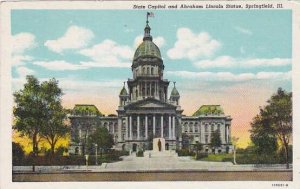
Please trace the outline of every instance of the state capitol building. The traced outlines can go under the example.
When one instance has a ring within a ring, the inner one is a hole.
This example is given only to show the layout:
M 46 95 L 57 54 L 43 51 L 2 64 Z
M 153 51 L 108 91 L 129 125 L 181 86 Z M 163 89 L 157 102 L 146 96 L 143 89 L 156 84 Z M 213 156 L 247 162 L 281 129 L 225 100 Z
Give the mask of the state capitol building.
M 151 40 L 153 39 L 150 33 L 151 29 L 147 20 L 144 32 L 143 42 L 137 48 L 134 55 L 131 68 L 133 77 L 127 81 L 127 86 L 124 85 L 119 94 L 119 105 L 117 110 L 117 115 L 104 116 L 94 105 L 79 104 L 75 105 L 69 117 L 71 124 L 71 139 L 69 153 L 81 155 L 86 153 L 86 149 L 87 139 L 90 134 L 95 131 L 97 127 L 105 127 L 113 137 L 115 143 L 114 148 L 116 149 L 129 151 L 146 150 L 152 150 L 153 141 L 156 137 L 164 140 L 163 145 L 163 150 L 173 150 L 185 148 L 192 148 L 195 144 L 199 143 L 203 144 L 203 151 L 210 153 L 213 151 L 217 153 L 232 151 L 232 146 L 230 141 L 231 135 L 231 117 L 226 115 L 220 105 L 203 105 L 191 116 L 186 116 L 182 115 L 183 110 L 180 105 L 180 94 L 176 88 L 175 83 L 170 86 L 172 89 L 168 97 L 170 81 L 164 78 L 164 70 L 165 68 L 159 47 Z M 212 149 L 210 145 L 211 137 L 213 132 L 219 132 L 222 145 L 216 149 Z

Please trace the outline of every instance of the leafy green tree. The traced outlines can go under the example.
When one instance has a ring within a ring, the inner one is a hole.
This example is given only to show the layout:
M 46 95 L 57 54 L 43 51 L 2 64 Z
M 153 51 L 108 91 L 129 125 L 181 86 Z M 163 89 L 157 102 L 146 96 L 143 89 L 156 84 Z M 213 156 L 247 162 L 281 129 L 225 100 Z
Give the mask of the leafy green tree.
M 211 147 L 216 148 L 216 147 L 220 147 L 222 143 L 221 141 L 220 134 L 219 130 L 217 130 L 212 133 L 211 144 L 210 143 Z
M 289 167 L 289 145 L 291 137 L 292 131 L 292 94 L 291 92 L 287 92 L 279 88 L 276 94 L 272 95 L 270 99 L 266 102 L 269 104 L 265 107 L 266 113 L 270 120 L 272 129 L 283 146 L 283 147 L 285 151 L 286 165 L 288 169 Z
M 263 155 L 261 154 L 268 155 L 272 155 L 277 152 L 276 151 L 278 147 L 277 138 L 271 127 L 270 120 L 264 116 L 265 114 L 264 110 L 262 108 L 260 111 L 260 115 L 255 116 L 251 124 L 251 128 L 250 133 L 251 133 L 250 137 L 252 142 L 254 146 L 255 152 L 259 155 Z
M 24 88 L 14 93 L 14 97 L 16 105 L 13 112 L 15 117 L 15 123 L 13 128 L 21 133 L 21 136 L 27 136 L 31 138 L 33 147 L 32 151 L 34 156 L 38 155 L 38 144 L 40 140 L 40 131 L 43 124 L 45 118 L 45 114 L 43 110 L 44 104 L 43 96 L 40 84 L 38 80 L 33 76 L 26 76 L 27 83 L 24 84 Z
M 61 101 L 62 91 L 58 86 L 58 82 L 54 79 L 40 83 L 36 77 L 32 76 L 26 76 L 27 83 L 24 84 L 24 88 L 14 93 L 14 96 L 16 105 L 14 108 L 15 124 L 12 128 L 18 131 L 24 136 L 25 135 L 31 138 L 33 146 L 33 150 L 32 151 L 34 156 L 38 156 L 38 145 L 41 139 L 44 138 L 47 140 L 50 145 L 52 154 L 54 154 L 54 150 L 58 140 L 63 137 L 68 133 L 68 128 L 64 125 L 64 121 L 66 114 L 61 105 Z
M 276 93 L 272 95 L 270 99 L 267 101 L 267 105 L 260 110 L 260 114 L 255 118 L 252 124 L 252 128 L 251 132 L 252 138 L 253 143 L 257 145 L 261 148 L 266 149 L 267 147 L 272 148 L 268 150 L 274 150 L 275 146 L 271 146 L 275 144 L 274 137 L 276 137 L 276 142 L 280 141 L 285 152 L 286 165 L 289 169 L 289 145 L 292 132 L 292 92 L 287 92 L 279 88 Z M 263 141 L 263 137 L 267 137 L 265 141 Z
M 111 134 L 109 134 L 108 130 L 104 127 L 97 127 L 95 131 L 89 137 L 89 141 L 90 149 L 92 149 L 92 145 L 97 144 L 98 148 L 104 149 L 108 149 L 112 147 L 114 143 L 113 138 Z
M 63 138 L 69 133 L 69 129 L 64 122 L 66 118 L 66 112 L 63 108 L 61 104 L 61 101 L 62 91 L 58 86 L 58 81 L 54 79 L 50 79 L 49 81 L 46 81 L 41 84 L 41 88 L 44 96 L 43 96 L 45 106 L 43 107 L 45 112 L 46 118 L 44 121 L 44 125 L 41 130 L 41 136 L 48 142 L 50 146 L 51 154 L 53 156 L 55 151 L 55 147 L 59 139 Z

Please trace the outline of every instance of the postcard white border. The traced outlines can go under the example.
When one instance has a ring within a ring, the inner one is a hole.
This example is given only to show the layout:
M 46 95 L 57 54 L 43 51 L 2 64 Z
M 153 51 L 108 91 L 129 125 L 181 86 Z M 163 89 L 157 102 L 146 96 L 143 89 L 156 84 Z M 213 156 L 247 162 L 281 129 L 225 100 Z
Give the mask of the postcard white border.
M 297 136 L 300 136 L 300 86 L 300 4 L 296 2 L 274 1 L 191 1 L 182 1 L 186 4 L 204 4 L 208 3 L 213 4 L 260 4 L 264 3 L 277 5 L 275 4 L 279 3 L 283 4 L 284 9 L 292 10 L 293 26 L 293 50 L 292 54 L 293 70 L 292 69 L 293 109 L 294 114 L 293 121 L 294 125 L 293 140 L 293 181 L 280 181 L 276 182 L 272 181 L 201 181 L 183 182 L 179 181 L 173 182 L 12 182 L 11 143 L 12 107 L 13 101 L 11 93 L 11 75 L 10 54 L 11 50 L 10 35 L 11 22 L 10 21 L 10 10 L 15 9 L 82 9 L 132 9 L 134 4 L 144 5 L 153 4 L 164 4 L 169 5 L 181 2 L 177 1 L 101 1 L 72 1 L 40 1 L 36 2 L 1 2 L 0 31 L 0 46 L 1 54 L 0 80 L 1 84 L 0 89 L 0 148 L 0 168 L 0 188 L 28 188 L 32 189 L 49 188 L 71 188 L 75 189 L 80 188 L 122 188 L 122 189 L 143 187 L 143 189 L 154 188 L 210 188 L 228 188 L 232 189 L 243 188 L 277 188 L 271 185 L 275 183 L 286 183 L 290 186 L 284 188 L 300 188 L 300 138 Z

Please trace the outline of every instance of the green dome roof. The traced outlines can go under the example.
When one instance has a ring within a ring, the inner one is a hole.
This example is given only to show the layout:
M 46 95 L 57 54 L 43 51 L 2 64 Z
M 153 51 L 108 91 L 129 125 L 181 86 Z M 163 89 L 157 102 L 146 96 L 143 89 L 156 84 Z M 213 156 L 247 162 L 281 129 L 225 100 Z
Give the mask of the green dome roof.
M 120 95 L 125 95 L 123 96 L 128 95 L 127 91 L 125 87 L 124 86 L 120 92 Z
M 224 112 L 221 106 L 219 105 L 202 105 L 193 115 L 193 116 L 208 115 L 208 114 L 213 115 L 224 114 Z
M 95 105 L 85 104 L 76 104 L 74 108 L 73 109 L 73 114 L 78 115 L 91 115 L 102 116 L 102 114 L 97 108 Z
M 174 87 L 171 92 L 171 96 L 179 96 L 179 93 L 175 86 Z
M 156 44 L 155 44 L 150 40 L 144 40 L 139 46 L 135 52 L 134 57 L 133 59 L 135 60 L 140 57 L 147 56 L 153 56 L 161 59 L 161 54 L 159 49 Z

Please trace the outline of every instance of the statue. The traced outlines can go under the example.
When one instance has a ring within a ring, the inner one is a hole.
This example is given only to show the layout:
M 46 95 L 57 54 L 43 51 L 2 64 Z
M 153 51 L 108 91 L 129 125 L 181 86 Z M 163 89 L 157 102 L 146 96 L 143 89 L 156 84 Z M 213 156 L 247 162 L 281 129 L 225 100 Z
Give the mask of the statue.
M 158 142 L 158 148 L 160 152 L 161 150 L 161 143 L 160 138 Z

